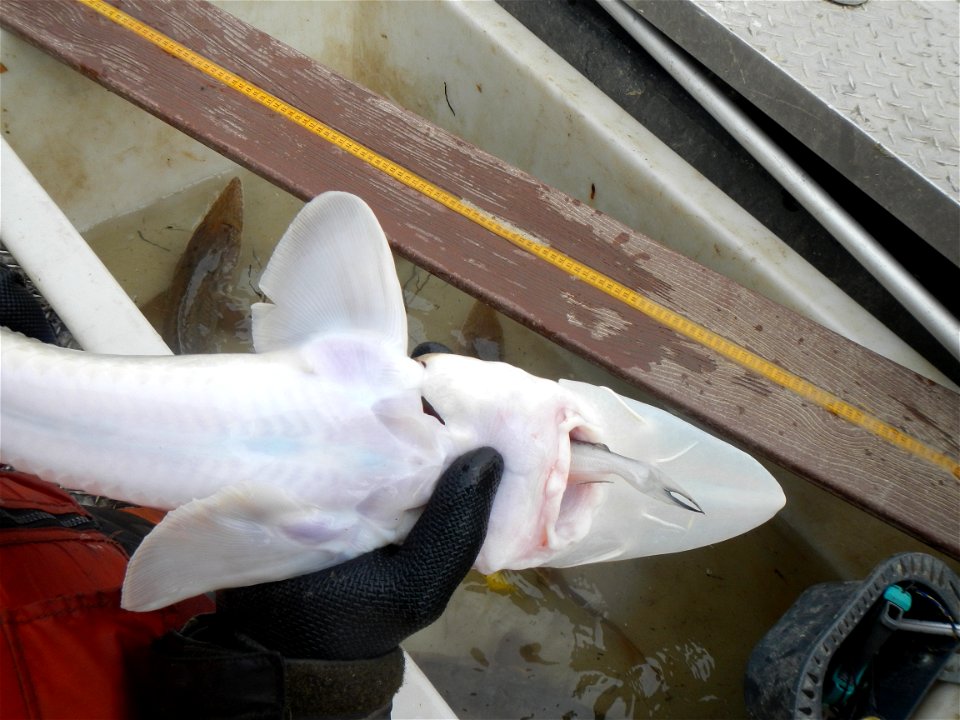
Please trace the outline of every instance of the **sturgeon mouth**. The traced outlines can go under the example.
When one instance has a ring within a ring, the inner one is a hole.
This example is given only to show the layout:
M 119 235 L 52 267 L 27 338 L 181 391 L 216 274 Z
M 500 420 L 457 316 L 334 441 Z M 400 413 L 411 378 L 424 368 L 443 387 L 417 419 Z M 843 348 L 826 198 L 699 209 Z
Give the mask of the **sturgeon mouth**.
M 606 486 L 613 481 L 597 477 L 584 477 L 573 472 L 573 455 L 578 444 L 593 444 L 596 438 L 588 425 L 578 425 L 570 429 L 566 437 L 562 435 L 556 464 L 549 474 L 544 489 L 544 505 L 540 520 L 543 524 L 542 549 L 553 554 L 583 539 L 591 528 L 596 510 L 606 497 L 607 491 Z

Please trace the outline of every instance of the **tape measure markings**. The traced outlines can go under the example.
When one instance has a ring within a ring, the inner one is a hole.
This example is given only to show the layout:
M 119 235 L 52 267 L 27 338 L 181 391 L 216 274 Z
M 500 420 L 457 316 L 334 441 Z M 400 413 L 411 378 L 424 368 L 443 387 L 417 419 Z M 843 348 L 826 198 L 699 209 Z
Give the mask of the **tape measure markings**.
M 644 314 L 680 334 L 826 409 L 833 414 L 857 425 L 896 446 L 948 470 L 960 481 L 960 463 L 797 375 L 788 371 L 568 256 L 524 234 L 508 228 L 491 213 L 481 210 L 426 179 L 410 171 L 187 47 L 102 0 L 77 0 L 82 4 L 261 105 L 277 113 L 412 189 L 424 195 L 531 254 Z

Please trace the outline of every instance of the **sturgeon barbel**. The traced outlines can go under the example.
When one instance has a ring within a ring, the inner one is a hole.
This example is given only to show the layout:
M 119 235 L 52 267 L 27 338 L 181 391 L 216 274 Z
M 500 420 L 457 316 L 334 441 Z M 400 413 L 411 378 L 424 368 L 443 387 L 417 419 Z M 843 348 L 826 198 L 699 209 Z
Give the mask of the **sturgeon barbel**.
M 128 564 L 122 606 L 134 610 L 154 609 L 202 592 L 287 578 L 328 567 L 382 545 L 403 540 L 447 465 L 462 452 L 490 445 L 504 456 L 505 468 L 476 567 L 483 572 L 546 565 L 560 566 L 686 549 L 739 534 L 770 518 L 785 501 L 777 483 L 749 456 L 670 415 L 589 384 L 543 380 L 507 364 L 438 353 L 413 360 L 407 356 L 407 325 L 401 290 L 387 241 L 371 209 L 357 196 L 332 191 L 306 204 L 277 246 L 259 285 L 271 302 L 252 306 L 255 353 L 159 357 L 106 356 L 48 346 L 3 329 L 0 341 L 0 461 L 69 488 L 171 511 L 145 539 Z M 436 414 L 424 412 L 424 399 Z

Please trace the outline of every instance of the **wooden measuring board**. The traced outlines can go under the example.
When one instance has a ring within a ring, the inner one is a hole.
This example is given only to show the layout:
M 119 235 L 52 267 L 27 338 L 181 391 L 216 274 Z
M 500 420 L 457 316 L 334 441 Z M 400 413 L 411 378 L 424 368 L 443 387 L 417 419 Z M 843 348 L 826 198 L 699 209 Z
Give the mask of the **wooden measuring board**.
M 687 259 L 337 75 L 272 38 L 204 2 L 160 3 L 138 0 L 115 3 L 140 27 L 132 30 L 77 0 L 5 0 L 0 11 L 3 26 L 122 96 L 304 200 L 331 188 L 358 193 L 372 206 L 397 252 L 527 325 L 662 399 L 668 407 L 710 427 L 714 432 L 809 479 L 950 554 L 960 557 L 960 397 Z M 187 50 L 175 58 L 163 37 Z M 301 118 L 334 130 L 332 139 Z M 224 73 L 240 80 L 224 85 Z

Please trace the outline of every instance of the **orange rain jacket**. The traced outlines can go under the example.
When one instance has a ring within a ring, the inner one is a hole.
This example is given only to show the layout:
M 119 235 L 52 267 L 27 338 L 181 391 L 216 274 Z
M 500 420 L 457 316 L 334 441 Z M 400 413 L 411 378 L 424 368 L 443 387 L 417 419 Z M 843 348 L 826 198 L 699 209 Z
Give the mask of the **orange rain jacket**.
M 120 590 L 128 558 L 120 544 L 100 531 L 91 515 L 65 492 L 32 476 L 14 472 L 0 472 L 0 691 L 0 718 L 127 718 L 135 714 L 132 685 L 143 670 L 151 642 L 171 629 L 178 629 L 192 616 L 213 610 L 213 603 L 203 596 L 149 613 L 133 613 L 120 609 Z

